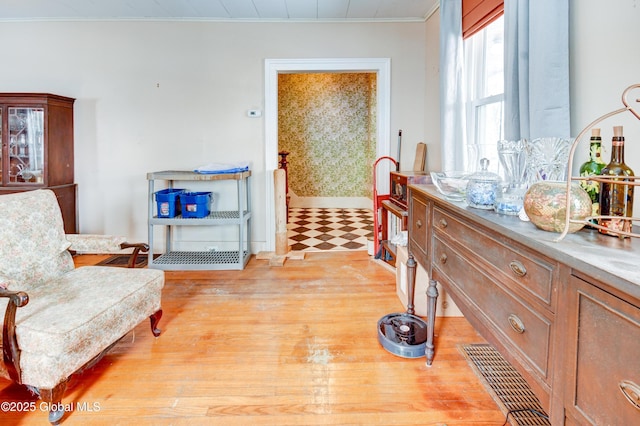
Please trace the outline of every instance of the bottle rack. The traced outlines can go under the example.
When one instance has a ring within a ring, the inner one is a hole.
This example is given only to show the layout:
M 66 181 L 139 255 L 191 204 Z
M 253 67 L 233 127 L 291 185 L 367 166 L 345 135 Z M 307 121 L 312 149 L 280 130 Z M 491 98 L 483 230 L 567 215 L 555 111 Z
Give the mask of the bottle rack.
M 640 88 L 640 84 L 634 84 L 625 89 L 622 94 L 622 102 L 624 107 L 601 116 L 592 122 L 580 132 L 574 141 L 569 152 L 568 170 L 570 174 L 573 166 L 574 155 L 577 147 L 586 134 L 597 124 L 610 117 L 628 111 L 640 121 L 640 111 L 633 108 L 629 101 L 629 97 L 632 91 Z M 640 222 L 640 217 L 600 216 L 592 216 L 588 217 L 583 220 L 577 220 L 569 218 L 571 213 L 568 207 L 566 211 L 564 230 L 555 241 L 561 241 L 568 233 L 570 223 L 580 223 L 593 228 L 600 229 L 607 229 L 593 222 L 601 218 L 604 219 L 613 218 L 620 219 L 631 222 L 631 232 L 635 222 Z M 614 185 L 625 185 L 640 186 L 640 176 L 627 177 L 624 183 L 619 182 L 617 179 L 599 175 L 592 175 L 583 177 L 572 177 L 567 180 L 566 199 L 569 200 L 572 181 L 588 180 L 599 182 L 609 182 Z M 628 237 L 640 237 L 639 233 L 621 231 L 613 232 L 609 230 L 609 234 L 614 234 L 621 238 Z M 640 103 L 640 98 L 636 98 L 635 103 Z

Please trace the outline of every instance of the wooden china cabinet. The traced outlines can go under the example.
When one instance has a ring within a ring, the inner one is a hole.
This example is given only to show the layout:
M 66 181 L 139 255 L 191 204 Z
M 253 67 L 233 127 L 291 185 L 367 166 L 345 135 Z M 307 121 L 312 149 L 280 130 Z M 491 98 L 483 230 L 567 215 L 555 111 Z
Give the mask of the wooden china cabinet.
M 4 194 L 46 188 L 51 189 L 56 195 L 63 215 L 65 233 L 77 233 L 76 204 L 76 186 L 74 179 L 73 98 L 43 93 L 0 93 L 0 138 L 2 146 L 0 153 L 0 194 Z

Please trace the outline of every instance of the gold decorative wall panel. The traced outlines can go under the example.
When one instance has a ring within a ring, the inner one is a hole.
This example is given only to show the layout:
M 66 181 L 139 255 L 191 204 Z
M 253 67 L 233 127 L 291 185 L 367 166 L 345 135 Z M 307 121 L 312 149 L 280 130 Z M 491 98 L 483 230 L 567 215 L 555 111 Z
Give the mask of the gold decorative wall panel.
M 278 125 L 279 151 L 289 151 L 288 166 L 289 188 L 299 197 L 372 197 L 372 165 L 376 157 L 376 73 L 306 73 L 301 74 L 279 74 L 278 79 Z

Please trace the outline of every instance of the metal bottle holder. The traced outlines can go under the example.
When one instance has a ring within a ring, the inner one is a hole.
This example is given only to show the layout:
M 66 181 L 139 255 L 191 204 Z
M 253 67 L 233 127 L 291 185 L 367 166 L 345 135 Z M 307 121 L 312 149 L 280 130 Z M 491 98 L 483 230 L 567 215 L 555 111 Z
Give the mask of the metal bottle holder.
M 573 164 L 574 156 L 577 146 L 586 134 L 597 124 L 606 119 L 623 112 L 628 111 L 640 121 L 640 111 L 634 109 L 628 99 L 632 91 L 640 88 L 640 84 L 634 84 L 625 89 L 622 94 L 622 102 L 624 107 L 601 116 L 592 122 L 580 132 L 572 144 L 569 155 L 568 170 L 571 174 Z M 569 208 L 566 208 L 565 223 L 563 232 L 554 240 L 557 242 L 561 240 L 568 234 L 570 223 L 578 223 L 598 229 L 607 230 L 608 233 L 616 235 L 621 238 L 628 237 L 640 237 L 638 233 L 622 231 L 614 231 L 597 224 L 597 219 L 608 219 L 612 218 L 619 219 L 631 222 L 631 231 L 633 231 L 633 222 L 640 222 L 640 217 L 601 216 L 601 215 L 588 217 L 583 220 L 570 219 L 571 212 Z M 572 177 L 567 180 L 567 186 L 566 199 L 569 200 L 572 181 L 588 180 L 598 182 L 608 182 L 614 185 L 625 185 L 640 186 L 640 176 L 626 177 L 624 182 L 621 182 L 616 178 L 594 175 L 583 177 Z M 636 98 L 635 102 L 640 104 L 640 98 Z

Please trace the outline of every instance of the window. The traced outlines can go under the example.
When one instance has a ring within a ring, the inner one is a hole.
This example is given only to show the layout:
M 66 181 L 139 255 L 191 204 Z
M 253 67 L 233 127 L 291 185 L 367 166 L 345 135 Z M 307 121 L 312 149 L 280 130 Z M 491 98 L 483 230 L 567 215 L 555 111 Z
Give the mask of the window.
M 462 151 L 466 153 L 465 162 L 465 170 L 476 171 L 479 167 L 480 158 L 489 158 L 489 170 L 496 173 L 500 173 L 500 168 L 497 150 L 497 142 L 503 138 L 504 134 L 504 20 L 502 16 L 485 28 L 464 40 L 464 47 L 465 63 L 464 68 L 467 98 L 465 104 L 467 128 L 467 147 Z

